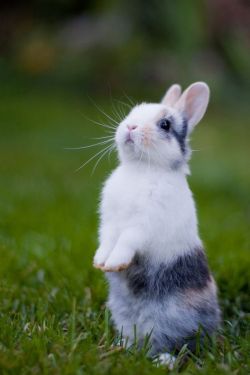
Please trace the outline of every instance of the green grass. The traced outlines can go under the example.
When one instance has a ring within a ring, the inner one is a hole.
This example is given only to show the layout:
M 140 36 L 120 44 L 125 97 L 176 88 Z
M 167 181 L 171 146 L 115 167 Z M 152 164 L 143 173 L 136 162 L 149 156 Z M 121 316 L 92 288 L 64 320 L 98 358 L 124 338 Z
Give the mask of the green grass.
M 115 159 L 103 161 L 92 176 L 93 163 L 77 173 L 73 171 L 93 153 L 93 149 L 78 151 L 65 151 L 65 146 L 79 146 L 92 141 L 88 138 L 103 135 L 103 129 L 88 122 L 81 113 L 98 120 L 98 113 L 94 106 L 81 101 L 80 97 L 13 90 L 5 90 L 0 93 L 0 179 L 0 293 L 0 374 L 166 374 L 166 368 L 157 368 L 146 358 L 145 354 L 137 351 L 109 351 L 113 335 L 105 305 L 107 287 L 102 273 L 92 268 L 92 259 L 96 247 L 97 215 L 98 197 L 102 182 L 115 163 Z M 192 174 L 189 180 L 196 199 L 200 221 L 200 231 L 206 246 L 209 260 L 219 287 L 219 294 L 224 320 L 219 342 L 206 351 L 201 369 L 197 368 L 195 358 L 189 360 L 183 368 L 175 370 L 187 374 L 246 374 L 250 372 L 249 317 L 250 268 L 249 245 L 250 216 L 249 193 L 250 185 L 249 162 L 249 149 L 250 129 L 247 115 L 231 111 L 215 112 L 211 109 L 202 125 L 198 127 L 193 137 L 193 148 L 201 151 L 193 153 Z M 108 100 L 100 105 L 111 113 L 112 109 Z

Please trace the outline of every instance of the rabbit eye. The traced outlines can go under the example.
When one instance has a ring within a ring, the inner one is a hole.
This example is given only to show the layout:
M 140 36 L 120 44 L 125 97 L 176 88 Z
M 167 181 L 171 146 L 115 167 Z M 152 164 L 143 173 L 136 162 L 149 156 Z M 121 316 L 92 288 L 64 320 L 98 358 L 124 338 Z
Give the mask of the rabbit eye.
M 168 119 L 164 118 L 158 121 L 158 126 L 162 129 L 166 131 L 169 131 L 171 126 L 171 121 Z

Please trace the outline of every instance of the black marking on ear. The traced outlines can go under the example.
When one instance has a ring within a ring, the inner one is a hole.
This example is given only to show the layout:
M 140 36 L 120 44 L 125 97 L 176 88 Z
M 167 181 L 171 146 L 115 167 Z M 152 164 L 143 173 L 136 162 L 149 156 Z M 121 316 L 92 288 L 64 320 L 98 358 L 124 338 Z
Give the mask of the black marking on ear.
M 175 137 L 177 140 L 180 146 L 182 153 L 185 154 L 186 152 L 186 143 L 187 127 L 188 127 L 187 120 L 185 119 L 183 119 L 182 130 L 179 132 L 172 128 L 172 132 Z
M 144 256 L 137 254 L 134 259 L 134 262 L 126 272 L 127 285 L 134 295 L 143 295 L 152 298 L 161 298 L 169 294 L 188 289 L 200 290 L 207 286 L 207 284 L 211 279 L 206 257 L 202 249 L 198 248 L 187 254 L 180 256 L 171 264 L 165 264 L 163 263 L 156 265 Z

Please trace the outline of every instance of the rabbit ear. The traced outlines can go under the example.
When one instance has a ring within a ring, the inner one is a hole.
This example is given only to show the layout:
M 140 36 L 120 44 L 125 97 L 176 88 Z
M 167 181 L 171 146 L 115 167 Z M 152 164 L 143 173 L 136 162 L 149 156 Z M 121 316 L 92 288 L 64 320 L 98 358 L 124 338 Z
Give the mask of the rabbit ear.
M 183 93 L 180 98 L 177 102 L 175 106 L 182 114 L 188 122 L 188 132 L 190 133 L 193 129 L 196 124 L 201 120 L 204 115 L 208 105 L 210 92 L 209 88 L 207 84 L 203 82 L 196 82 L 188 87 Z
M 179 98 L 181 94 L 181 86 L 177 84 L 173 84 L 167 91 L 162 99 L 161 103 L 167 105 L 172 106 L 176 103 Z

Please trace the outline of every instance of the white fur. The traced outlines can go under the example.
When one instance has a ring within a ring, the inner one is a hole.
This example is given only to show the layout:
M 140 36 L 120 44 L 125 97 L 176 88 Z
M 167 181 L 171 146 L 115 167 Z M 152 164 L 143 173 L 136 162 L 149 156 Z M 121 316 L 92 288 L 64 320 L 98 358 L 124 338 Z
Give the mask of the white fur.
M 176 357 L 170 354 L 170 353 L 164 352 L 166 353 L 161 353 L 154 361 L 154 363 L 158 366 L 166 366 L 169 370 L 173 370 L 176 361 Z
M 198 234 L 196 212 L 192 195 L 186 180 L 186 175 L 188 171 L 187 158 L 183 156 L 178 143 L 174 137 L 168 139 L 160 132 L 156 125 L 157 121 L 165 116 L 174 116 L 176 129 L 181 126 L 183 112 L 187 116 L 192 128 L 204 113 L 208 102 L 208 88 L 206 84 L 198 83 L 190 86 L 179 99 L 181 87 L 174 85 L 165 96 L 161 104 L 148 104 L 144 103 L 133 108 L 127 117 L 121 122 L 116 132 L 116 142 L 120 160 L 120 164 L 105 182 L 102 193 L 100 209 L 99 247 L 94 258 L 94 265 L 107 271 L 113 271 L 125 268 L 130 264 L 136 252 L 151 254 L 156 261 L 171 261 L 175 257 L 202 244 Z M 178 161 L 178 169 L 172 166 Z

